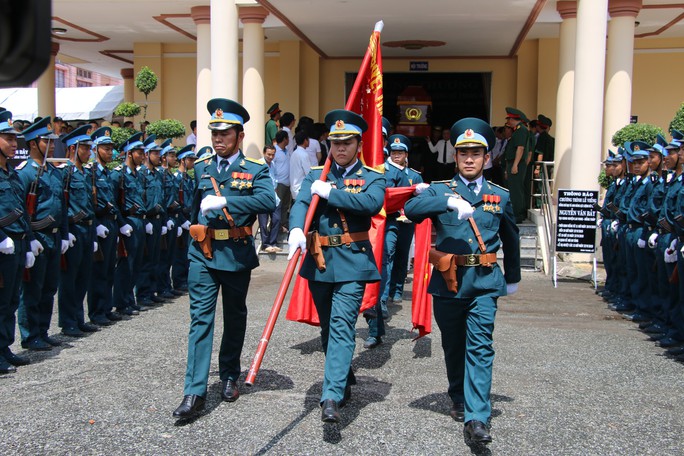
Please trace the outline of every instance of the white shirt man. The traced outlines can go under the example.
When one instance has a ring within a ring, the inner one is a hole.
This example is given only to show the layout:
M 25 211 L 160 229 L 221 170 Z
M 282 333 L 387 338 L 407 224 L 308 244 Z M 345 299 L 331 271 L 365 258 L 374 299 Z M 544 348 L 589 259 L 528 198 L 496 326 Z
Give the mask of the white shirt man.
M 449 138 L 443 138 L 444 139 L 440 139 L 437 143 L 433 145 L 431 141 L 428 141 L 428 146 L 431 152 L 437 154 L 437 161 L 441 164 L 454 164 L 454 157 L 455 149 L 451 144 Z M 448 136 L 448 135 L 443 133 L 443 136 Z
M 311 169 L 311 161 L 307 152 L 304 146 L 299 144 L 290 156 L 290 189 L 293 199 L 297 197 L 303 181 Z
M 312 167 L 318 166 L 320 154 L 321 154 L 321 149 L 320 142 L 313 138 L 309 138 L 309 145 L 306 149 L 310 159 Z

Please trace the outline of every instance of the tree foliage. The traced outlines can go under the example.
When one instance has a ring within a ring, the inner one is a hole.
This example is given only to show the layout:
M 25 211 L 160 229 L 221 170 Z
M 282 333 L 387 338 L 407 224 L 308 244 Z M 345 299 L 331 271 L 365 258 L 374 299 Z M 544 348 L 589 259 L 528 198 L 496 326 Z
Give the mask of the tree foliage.
M 148 135 L 155 134 L 160 139 L 177 138 L 184 137 L 186 133 L 183 123 L 175 119 L 163 119 L 150 123 L 145 130 Z
M 616 132 L 612 138 L 612 144 L 617 147 L 622 145 L 628 141 L 642 141 L 651 145 L 655 143 L 657 134 L 664 134 L 661 128 L 654 125 L 642 123 L 636 123 L 634 124 L 629 124 Z
M 137 103 L 131 102 L 123 102 L 117 106 L 114 111 L 114 116 L 130 117 L 134 117 L 140 114 L 141 108 Z
M 684 131 L 684 103 L 682 103 L 669 125 L 669 132 L 675 129 L 681 132 Z

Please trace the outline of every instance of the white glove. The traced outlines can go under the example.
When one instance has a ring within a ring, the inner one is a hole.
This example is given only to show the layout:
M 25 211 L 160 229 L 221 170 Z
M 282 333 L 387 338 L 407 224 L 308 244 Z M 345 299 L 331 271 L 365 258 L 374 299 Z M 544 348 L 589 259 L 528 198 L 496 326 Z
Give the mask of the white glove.
M 151 235 L 153 234 L 153 226 L 151 222 L 148 222 L 145 227 L 146 234 Z
M 9 237 L 6 238 L 6 239 L 1 242 L 0 243 L 0 253 L 6 254 L 11 255 L 9 254 L 14 254 L 15 250 L 15 245 L 13 239 Z
M 166 224 L 167 230 L 170 231 L 174 226 L 175 225 L 173 221 L 172 220 L 168 220 Z
M 682 253 L 683 256 L 684 254 L 684 244 L 681 249 L 680 248 L 680 252 Z
M 506 285 L 507 293 L 507 295 L 512 295 L 516 293 L 518 289 L 518 283 L 512 283 Z
M 181 226 L 181 228 L 185 230 L 189 230 L 190 228 L 190 221 L 185 221 Z
M 177 230 L 177 235 L 175 236 L 180 237 L 182 235 L 183 229 L 182 227 L 178 227 Z
M 68 239 L 69 247 L 73 247 L 77 239 L 76 238 L 72 233 L 68 233 Z
M 426 183 L 418 183 L 415 188 L 413 194 L 417 196 L 418 195 L 422 193 L 425 189 L 429 188 L 430 185 Z
M 652 233 L 649 238 L 648 240 L 648 244 L 650 248 L 655 248 L 657 244 L 658 233 Z
M 208 195 L 202 199 L 200 206 L 200 209 L 203 215 L 206 215 L 209 211 L 214 210 L 218 210 L 226 206 L 227 202 L 225 197 L 221 197 L 213 195 Z
M 61 254 L 65 254 L 68 249 L 70 246 L 70 242 L 67 240 L 62 240 L 61 243 Z
M 615 233 L 617 232 L 619 224 L 619 222 L 618 220 L 614 220 L 613 222 L 612 220 L 610 227 L 612 232 Z
M 25 261 L 25 268 L 31 268 L 34 266 L 36 257 L 34 256 L 33 252 L 29 251 L 30 252 L 26 252 Z
M 303 232 L 301 228 L 295 228 L 290 231 L 288 239 L 289 252 L 288 256 L 288 260 L 294 256 L 295 252 L 298 248 L 301 249 L 302 254 L 306 249 L 306 237 Z
M 665 263 L 673 263 L 677 262 L 677 255 L 676 251 L 671 250 L 667 249 L 664 253 L 664 259 Z
M 34 239 L 30 243 L 30 247 L 32 254 L 33 252 L 34 257 L 36 257 L 41 253 L 42 253 L 44 249 L 42 245 L 39 241 Z
M 161 229 L 161 235 L 163 236 L 167 234 L 168 230 L 166 226 L 162 226 Z
M 328 200 L 332 187 L 328 182 L 324 182 L 320 180 L 316 180 L 311 186 L 311 194 L 317 194 L 322 198 Z
M 133 231 L 133 228 L 128 224 L 124 224 L 119 230 L 120 233 L 125 236 L 130 237 Z
M 105 226 L 100 224 L 101 225 L 97 225 L 96 229 L 96 233 L 98 237 L 102 238 L 106 238 L 109 233 L 109 231 Z
M 670 250 L 674 252 L 676 250 L 677 246 L 677 238 L 676 238 L 674 239 L 673 239 L 669 247 L 669 251 Z
M 447 207 L 452 210 L 458 211 L 458 220 L 464 220 L 469 218 L 474 214 L 474 209 L 468 202 L 463 199 L 454 196 L 448 198 Z
M 646 243 L 643 239 L 639 239 L 637 242 L 637 246 L 642 249 L 646 247 Z
M 93 253 L 97 252 L 99 248 L 99 245 L 97 241 L 96 241 L 94 242 L 93 243 Z

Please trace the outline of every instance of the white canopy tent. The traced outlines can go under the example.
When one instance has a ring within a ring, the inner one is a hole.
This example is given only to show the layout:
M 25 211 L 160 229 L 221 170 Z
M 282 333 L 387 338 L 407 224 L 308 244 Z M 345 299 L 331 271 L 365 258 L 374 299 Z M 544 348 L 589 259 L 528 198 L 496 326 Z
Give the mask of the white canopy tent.
M 76 120 L 89 120 L 100 119 L 111 120 L 114 108 L 124 100 L 124 88 L 122 84 L 118 86 L 111 86 L 76 88 L 56 88 L 56 115 L 67 121 Z M 48 115 L 48 113 L 38 113 L 37 102 L 37 88 L 15 88 L 13 89 L 0 89 L 0 106 L 12 112 L 13 118 L 31 121 L 38 116 Z

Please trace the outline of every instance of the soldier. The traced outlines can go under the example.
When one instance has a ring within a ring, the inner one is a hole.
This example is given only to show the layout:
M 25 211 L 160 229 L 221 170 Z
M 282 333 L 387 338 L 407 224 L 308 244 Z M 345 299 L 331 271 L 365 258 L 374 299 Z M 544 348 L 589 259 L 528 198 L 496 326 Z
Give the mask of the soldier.
M 174 299 L 184 294 L 172 288 L 170 273 L 172 264 L 176 254 L 177 238 L 181 236 L 183 231 L 179 223 L 179 214 L 181 210 L 181 205 L 179 201 L 179 185 L 180 181 L 175 178 L 172 171 L 177 165 L 176 149 L 171 145 L 171 140 L 167 140 L 161 145 L 162 149 L 160 153 L 163 196 L 163 206 L 166 211 L 166 225 L 167 229 L 165 246 L 160 249 L 160 258 L 157 275 L 157 295 L 163 299 Z
M 265 145 L 273 145 L 276 134 L 278 130 L 278 121 L 280 120 L 281 112 L 282 112 L 279 107 L 279 103 L 274 103 L 267 111 L 267 113 L 270 117 L 265 126 Z
M 113 290 L 115 269 L 117 257 L 117 236 L 120 226 L 125 233 L 133 229 L 123 221 L 115 197 L 116 187 L 110 176 L 111 172 L 107 166 L 113 160 L 113 149 L 114 145 L 111 138 L 112 129 L 108 127 L 101 127 L 91 134 L 92 145 L 95 161 L 92 165 L 88 165 L 91 171 L 91 178 L 92 198 L 95 209 L 95 222 L 99 254 L 94 257 L 94 264 L 88 297 L 89 319 L 94 323 L 100 326 L 107 326 L 122 319 L 121 315 L 113 311 Z
M 184 292 L 188 292 L 188 269 L 189 265 L 188 256 L 189 235 L 190 223 L 190 214 L 192 206 L 195 188 L 194 180 L 188 175 L 188 171 L 192 170 L 197 159 L 197 155 L 193 152 L 193 145 L 188 145 L 179 150 L 178 155 L 179 166 L 175 176 L 178 181 L 178 200 L 181 206 L 178 218 L 178 223 L 183 231 L 180 237 L 177 238 L 177 251 L 173 262 L 172 277 L 174 290 Z M 210 147 L 206 146 L 200 150 L 208 149 L 211 151 Z
M 146 235 L 146 216 L 143 199 L 143 184 L 142 175 L 138 170 L 145 159 L 144 146 L 141 140 L 143 133 L 135 133 L 124 142 L 121 147 L 124 154 L 123 163 L 115 168 L 110 175 L 110 180 L 114 188 L 117 204 L 121 217 L 119 232 L 123 240 L 123 245 L 119 245 L 119 253 L 114 278 L 113 301 L 119 314 L 130 316 L 139 314 L 133 293 L 135 285 L 135 280 L 141 267 Z
M 291 210 L 289 243 L 290 257 L 298 247 L 303 250 L 310 245 L 299 274 L 307 280 L 320 319 L 322 347 L 326 356 L 322 395 L 320 402 L 322 409 L 322 422 L 340 422 L 339 409 L 351 396 L 351 386 L 356 382 L 351 366 L 355 345 L 355 328 L 366 284 L 380 279 L 368 234 L 371 224 L 371 218 L 381 210 L 385 191 L 385 178 L 383 174 L 362 165 L 358 157 L 362 145 L 361 136 L 368 126 L 361 116 L 346 110 L 333 110 L 324 117 L 330 132 L 332 165 L 326 182 L 319 180 L 322 167 L 314 167 L 305 178 L 296 201 Z M 302 230 L 313 194 L 321 198 L 315 213 L 310 232 L 305 236 Z
M 428 290 L 433 296 L 435 319 L 441 331 L 449 386 L 449 394 L 453 402 L 452 417 L 465 422 L 464 435 L 466 444 L 488 444 L 492 439 L 487 427 L 491 416 L 490 396 L 494 353 L 492 336 L 498 297 L 516 293 L 520 276 L 519 236 L 508 191 L 486 181 L 482 176 L 485 162 L 490 159 L 489 153 L 495 142 L 494 132 L 486 122 L 474 118 L 465 118 L 452 125 L 452 142 L 456 151 L 457 175 L 449 181 L 433 182 L 428 189 L 406 203 L 405 212 L 408 218 L 420 222 L 430 216 L 437 232 L 436 249 L 430 252 L 431 262 L 436 265 Z M 496 253 L 503 242 L 505 275 L 498 267 Z
M 212 131 L 212 146 L 216 153 L 196 162 L 195 167 L 196 190 L 192 208 L 190 233 L 193 241 L 189 249 L 190 268 L 188 278 L 191 322 L 188 340 L 188 354 L 183 401 L 172 415 L 177 418 L 189 418 L 204 408 L 212 350 L 215 312 L 218 294 L 221 289 L 224 320 L 223 334 L 219 356 L 219 374 L 222 382 L 221 395 L 224 401 L 233 402 L 239 398 L 237 380 L 240 374 L 240 358 L 245 336 L 247 317 L 246 297 L 252 270 L 259 265 L 251 229 L 258 213 L 271 212 L 275 209 L 275 192 L 265 164 L 244 156 L 239 147 L 244 137 L 243 124 L 249 120 L 249 113 L 239 104 L 229 99 L 215 98 L 208 102 L 207 107 L 212 116 L 208 126 Z
M 18 317 L 23 347 L 32 350 L 48 351 L 54 346 L 62 345 L 59 341 L 48 336 L 53 307 L 54 296 L 57 291 L 59 278 L 60 256 L 66 253 L 70 244 L 67 211 L 63 193 L 62 173 L 46 160 L 53 153 L 56 137 L 51 128 L 51 118 L 47 116 L 26 128 L 22 133 L 29 148 L 30 157 L 17 167 L 27 201 L 27 210 L 31 218 L 31 228 L 36 238 L 31 244 L 31 249 L 36 258 L 35 264 L 22 288 Z
M 12 126 L 12 112 L 3 110 L 0 114 L 0 279 L 0 291 L 0 374 L 15 373 L 17 367 L 31 363 L 27 357 L 16 355 L 9 349 L 15 339 L 16 313 L 19 303 L 23 267 L 31 268 L 36 260 L 28 246 L 29 240 L 34 239 L 30 228 L 28 215 L 26 210 L 22 184 L 16 172 L 9 162 L 15 155 L 17 148 L 17 132 Z
M 516 219 L 516 223 L 521 223 L 525 220 L 526 216 L 524 196 L 525 192 L 524 187 L 525 179 L 529 137 L 529 133 L 523 122 L 527 121 L 526 115 L 519 110 L 511 107 L 506 107 L 506 125 L 513 129 L 513 134 L 506 146 L 504 154 L 504 158 L 506 162 L 506 185 L 509 191 L 511 201 Z
M 603 261 L 606 272 L 606 278 L 604 290 L 600 293 L 603 298 L 607 299 L 615 296 L 615 284 L 616 278 L 614 274 L 613 264 L 614 256 L 614 236 L 610 229 L 610 225 L 614 217 L 608 206 L 612 204 L 617 190 L 617 185 L 618 177 L 615 173 L 616 167 L 616 153 L 609 151 L 608 156 L 604 163 L 606 176 L 612 179 L 612 180 L 606 192 L 600 211 L 602 217 L 599 226 L 601 233 L 601 244 Z
M 63 256 L 58 297 L 59 325 L 62 329 L 62 334 L 72 337 L 82 337 L 86 333 L 98 331 L 98 326 L 85 322 L 83 304 L 90 283 L 93 253 L 99 247 L 96 241 L 95 229 L 93 225 L 94 209 L 92 202 L 92 178 L 90 169 L 83 167 L 90 157 L 91 138 L 88 132 L 91 126 L 85 125 L 74 130 L 63 138 L 67 151 L 68 163 L 59 166 L 63 176 L 64 197 L 67 205 L 69 230 L 71 241 L 69 250 Z

